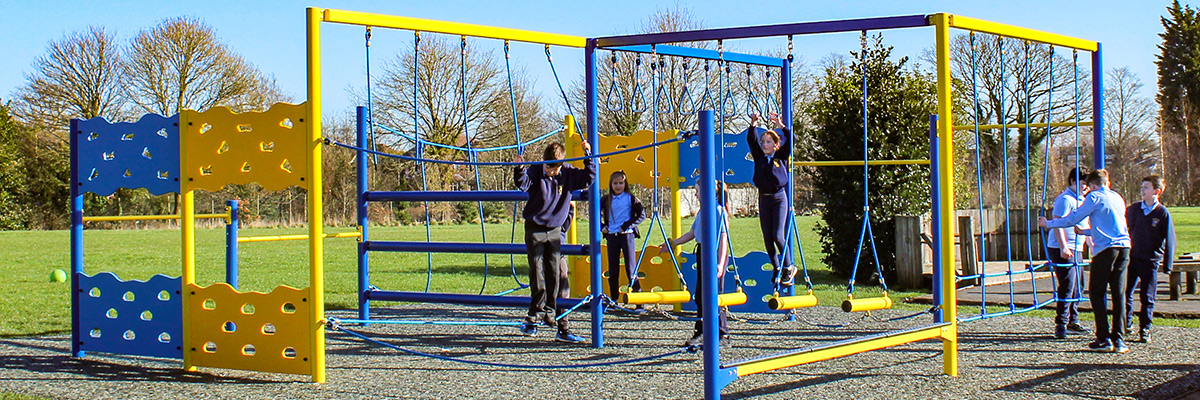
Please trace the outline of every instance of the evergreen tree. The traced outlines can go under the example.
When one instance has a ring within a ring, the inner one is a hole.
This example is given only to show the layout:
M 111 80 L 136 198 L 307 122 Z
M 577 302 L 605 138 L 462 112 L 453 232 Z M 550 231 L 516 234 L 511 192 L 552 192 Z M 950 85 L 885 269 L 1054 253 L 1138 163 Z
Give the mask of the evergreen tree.
M 1164 201 L 1174 205 L 1193 205 L 1198 203 L 1196 187 L 1200 185 L 1200 173 L 1194 172 L 1200 164 L 1200 17 L 1195 9 L 1183 6 L 1176 0 L 1168 9 L 1168 16 L 1160 18 L 1165 31 L 1159 35 L 1163 39 L 1157 59 L 1159 91 L 1156 98 L 1160 106 L 1160 137 L 1163 148 L 1169 150 L 1163 152 L 1163 170 L 1166 180 L 1174 188 L 1164 193 Z

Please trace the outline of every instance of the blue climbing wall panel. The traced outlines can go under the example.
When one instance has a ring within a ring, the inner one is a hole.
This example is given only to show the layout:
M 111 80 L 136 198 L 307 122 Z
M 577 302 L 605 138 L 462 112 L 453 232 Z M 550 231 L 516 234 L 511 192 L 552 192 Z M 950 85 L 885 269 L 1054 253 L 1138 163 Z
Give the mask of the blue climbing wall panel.
M 753 160 L 749 153 L 749 147 L 746 141 L 746 131 L 739 133 L 725 133 L 720 136 L 723 142 L 723 156 L 721 150 L 717 151 L 718 164 L 715 169 L 724 172 L 726 184 L 748 183 L 752 182 L 753 168 Z M 680 187 L 689 187 L 694 185 L 699 173 L 699 138 L 694 136 L 679 145 L 679 159 Z M 756 128 L 760 135 L 764 130 L 760 128 Z
M 747 304 L 731 306 L 729 311 L 736 312 L 769 313 L 780 313 L 767 307 L 767 301 L 774 293 L 772 282 L 773 270 L 766 252 L 756 251 L 734 259 L 733 263 L 728 264 L 729 269 L 736 265 L 743 284 L 743 290 L 747 296 Z M 694 295 L 699 289 L 696 284 L 696 268 L 695 255 L 690 253 L 683 253 L 681 269 L 688 288 Z M 726 293 L 736 291 L 737 288 L 734 271 L 726 271 L 724 278 L 724 288 Z M 686 311 L 695 311 L 695 302 L 689 302 L 682 305 L 682 309 Z
M 102 272 L 92 276 L 79 274 L 80 292 L 74 293 L 79 299 L 80 324 L 74 327 L 81 342 L 80 349 L 89 352 L 100 352 L 182 359 L 182 326 L 181 279 L 158 274 L 145 281 L 131 280 L 126 282 L 109 272 Z
M 74 134 L 79 135 L 77 157 L 75 161 L 79 168 L 80 192 L 90 192 L 100 195 L 109 195 L 119 188 L 145 188 L 155 195 L 179 192 L 180 184 L 178 180 L 180 164 L 178 116 L 166 117 L 147 113 L 139 121 L 131 123 L 122 122 L 112 123 L 101 117 L 80 121 Z

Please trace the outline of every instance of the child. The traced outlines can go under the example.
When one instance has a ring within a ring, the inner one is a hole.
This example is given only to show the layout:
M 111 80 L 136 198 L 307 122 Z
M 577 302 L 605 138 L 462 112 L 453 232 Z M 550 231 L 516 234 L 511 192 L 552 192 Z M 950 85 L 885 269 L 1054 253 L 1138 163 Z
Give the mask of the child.
M 693 336 L 685 342 L 685 346 L 696 346 L 702 344 L 703 338 L 703 303 L 702 291 L 704 275 L 700 266 L 703 255 L 700 246 L 701 239 L 699 235 L 699 213 L 693 223 L 692 228 L 678 238 L 664 243 L 660 249 L 670 252 L 673 246 L 684 244 L 694 239 L 698 243 L 695 251 L 697 276 L 694 299 L 697 307 L 697 314 L 699 318 L 696 322 Z M 717 245 L 717 293 L 723 292 L 723 281 L 728 255 L 728 237 L 726 229 L 728 225 L 725 209 L 725 189 L 723 183 L 716 181 L 716 188 L 719 237 Z M 719 336 L 722 341 L 729 339 L 727 315 L 724 309 L 718 308 Z M 699 196 L 699 186 L 695 192 Z
M 1057 298 L 1055 326 L 1055 338 L 1064 339 L 1068 333 L 1075 334 L 1086 334 L 1091 332 L 1078 324 L 1078 301 L 1062 301 L 1079 299 L 1081 295 L 1080 279 L 1081 269 L 1073 265 L 1078 263 L 1083 249 L 1085 236 L 1077 235 L 1073 228 L 1053 228 L 1047 238 L 1048 258 L 1054 265 L 1053 270 L 1057 285 Z M 1056 219 L 1065 217 L 1082 204 L 1086 193 L 1086 186 L 1081 186 L 1079 181 L 1080 175 L 1079 167 L 1068 172 L 1066 189 L 1054 200 L 1053 215 Z M 1085 228 L 1087 223 L 1086 218 L 1075 227 Z
M 1094 311 L 1096 327 L 1096 340 L 1088 345 L 1090 351 L 1124 353 L 1129 351 L 1123 340 L 1125 312 L 1125 302 L 1120 299 L 1124 294 L 1130 242 L 1126 221 L 1120 213 L 1126 206 L 1124 199 L 1110 188 L 1107 170 L 1101 169 L 1090 172 L 1086 179 L 1090 189 L 1083 204 L 1065 217 L 1048 221 L 1043 217 L 1039 217 L 1039 226 L 1046 228 L 1064 228 L 1074 226 L 1086 218 L 1090 219 L 1091 229 L 1076 231 L 1091 236 L 1094 242 L 1094 255 L 1092 259 L 1089 286 L 1089 298 Z M 1109 325 L 1107 304 L 1105 293 L 1110 287 L 1113 300 L 1113 324 Z
M 760 217 L 760 225 L 766 250 L 774 270 L 774 281 L 783 286 L 792 286 L 797 271 L 793 264 L 786 237 L 787 223 L 789 215 L 788 200 L 789 167 L 791 152 L 791 133 L 781 121 L 777 114 L 772 114 L 769 118 L 776 130 L 768 130 L 758 136 L 753 129 L 760 116 L 752 113 L 750 124 L 751 128 L 747 133 L 747 140 L 754 163 L 753 183 L 759 191 L 758 202 Z M 781 275 L 780 261 L 777 254 L 781 254 L 784 268 Z
M 559 331 L 555 340 L 571 343 L 581 343 L 585 338 L 570 333 L 565 323 L 560 324 L 556 317 L 561 310 L 557 309 L 556 298 L 559 293 L 560 265 L 562 228 L 565 224 L 571 209 L 571 191 L 587 188 L 594 180 L 596 173 L 595 159 L 589 159 L 585 161 L 586 169 L 579 169 L 559 161 L 532 167 L 517 166 L 514 171 L 514 183 L 521 190 L 530 193 L 521 216 L 525 219 L 525 239 L 528 255 L 531 305 L 521 332 L 531 336 L 536 334 L 536 324 L 540 315 L 543 322 Z M 565 149 L 561 143 L 552 143 L 545 148 L 544 157 L 546 161 L 562 160 L 565 156 Z M 582 144 L 585 152 L 590 152 L 590 144 L 584 140 Z M 518 155 L 515 162 L 524 162 L 523 157 Z
M 1172 267 L 1172 261 L 1176 245 L 1174 226 L 1169 212 L 1158 200 L 1165 187 L 1163 179 L 1155 174 L 1142 179 L 1140 191 L 1142 201 L 1126 208 L 1125 217 L 1130 231 L 1131 241 L 1129 270 L 1125 294 L 1127 335 L 1131 334 L 1133 319 L 1132 301 L 1135 288 L 1140 291 L 1141 308 L 1138 313 L 1139 335 L 1137 342 L 1150 343 L 1150 331 L 1156 297 L 1159 266 L 1161 262 L 1162 272 L 1170 274 Z
M 639 199 L 627 190 L 626 175 L 622 170 L 611 173 L 609 184 L 610 192 L 601 198 L 601 210 L 602 232 L 607 243 L 608 281 L 612 299 L 619 299 L 619 276 L 619 258 L 624 255 L 627 276 L 630 280 L 629 292 L 637 292 L 641 290 L 640 283 L 636 277 L 635 238 L 641 237 L 637 227 L 644 219 L 644 208 Z M 639 305 L 635 310 L 641 310 L 643 306 Z

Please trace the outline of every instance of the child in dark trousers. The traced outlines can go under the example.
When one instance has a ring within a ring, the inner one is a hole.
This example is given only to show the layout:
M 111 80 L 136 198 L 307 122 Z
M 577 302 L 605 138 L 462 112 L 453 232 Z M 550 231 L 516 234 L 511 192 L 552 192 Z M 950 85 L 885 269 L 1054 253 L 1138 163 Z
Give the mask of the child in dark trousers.
M 571 191 L 587 188 L 594 180 L 596 173 L 595 159 L 585 160 L 585 170 L 554 161 L 565 159 L 565 149 L 562 144 L 552 143 L 544 150 L 544 159 L 552 163 L 529 167 L 519 166 L 514 169 L 514 183 L 520 190 L 528 192 L 529 196 L 522 213 L 525 220 L 525 240 L 528 254 L 531 303 L 522 332 L 528 335 L 536 335 L 536 324 L 540 316 L 542 321 L 558 330 L 555 340 L 573 343 L 583 342 L 584 338 L 574 335 L 556 320 L 558 313 L 556 298 L 559 293 L 559 285 L 561 262 L 562 229 L 571 210 Z M 582 141 L 585 152 L 590 152 L 588 141 Z M 523 157 L 518 155 L 515 162 L 524 162 Z
M 1095 255 L 1092 259 L 1089 280 L 1089 299 L 1093 308 L 1096 326 L 1096 340 L 1088 345 L 1089 351 L 1125 353 L 1130 350 L 1124 342 L 1125 316 L 1124 288 L 1128 263 L 1130 241 L 1126 221 L 1121 214 L 1126 206 L 1124 199 L 1117 193 L 1109 188 L 1109 180 L 1107 170 L 1099 169 L 1088 174 L 1086 180 L 1090 189 L 1081 205 L 1065 217 L 1048 221 L 1043 217 L 1039 217 L 1039 226 L 1046 228 L 1067 228 L 1079 224 L 1085 217 L 1090 220 L 1091 228 L 1081 231 L 1076 228 L 1077 232 L 1093 237 Z M 1112 325 L 1108 318 L 1109 312 L 1106 293 L 1111 290 L 1112 304 Z
M 626 175 L 622 170 L 611 173 L 609 182 L 610 190 L 601 200 L 601 212 L 602 232 L 607 243 L 608 281 L 612 300 L 619 299 L 620 269 L 620 257 L 623 256 L 626 264 L 626 274 L 630 279 L 629 292 L 639 292 L 642 288 L 636 276 L 637 261 L 635 255 L 635 239 L 641 237 L 637 227 L 644 219 L 644 208 L 640 200 L 627 189 Z M 640 304 L 636 309 L 643 309 Z
M 1052 269 L 1056 280 L 1056 296 L 1060 300 L 1056 302 L 1055 339 L 1065 339 L 1069 334 L 1086 334 L 1091 332 L 1079 324 L 1078 313 L 1078 301 L 1082 296 L 1080 283 L 1081 269 L 1078 265 L 1085 242 L 1086 236 L 1076 234 L 1072 227 L 1052 229 L 1047 237 L 1048 258 L 1054 265 Z M 1081 205 L 1087 192 L 1087 185 L 1080 182 L 1083 175 L 1079 168 L 1073 168 L 1067 175 L 1067 187 L 1054 201 L 1052 213 L 1055 218 L 1065 217 Z M 1087 227 L 1086 218 L 1074 227 Z
M 701 268 L 703 255 L 700 249 L 701 240 L 698 226 L 700 219 L 697 213 L 697 218 L 693 221 L 692 228 L 678 238 L 665 243 L 659 248 L 671 252 L 674 247 L 688 242 L 694 239 L 697 243 L 696 253 L 696 262 L 697 278 L 694 298 L 697 308 L 697 315 L 698 319 L 695 324 L 695 330 L 693 336 L 685 342 L 685 346 L 696 346 L 702 344 L 703 336 L 703 290 L 701 290 L 705 278 Z M 724 286 L 723 279 L 729 254 L 728 236 L 726 228 L 728 224 L 725 208 L 725 186 L 717 180 L 716 185 L 718 232 L 717 255 L 718 259 L 717 274 L 717 294 L 722 293 Z M 724 309 L 719 307 L 718 311 L 719 329 L 719 335 L 721 342 L 729 339 L 728 317 Z M 695 192 L 699 197 L 699 186 Z
M 1142 179 L 1140 191 L 1142 201 L 1129 206 L 1126 210 L 1125 215 L 1131 239 L 1129 271 L 1125 291 L 1126 317 L 1127 323 L 1125 335 L 1132 335 L 1133 313 L 1132 305 L 1135 288 L 1140 292 L 1141 307 L 1138 313 L 1139 335 L 1137 342 L 1149 343 L 1151 339 L 1150 331 L 1156 297 L 1159 268 L 1168 275 L 1171 271 L 1176 244 L 1175 232 L 1170 213 L 1158 200 L 1165 187 L 1163 179 L 1155 174 Z
M 790 179 L 789 168 L 791 152 L 791 133 L 782 122 L 777 114 L 772 114 L 769 119 L 776 129 L 765 131 L 759 136 L 754 128 L 759 118 L 757 114 L 751 114 L 750 129 L 747 133 L 747 140 L 754 163 L 753 182 L 759 192 L 758 201 L 760 216 L 760 225 L 766 250 L 773 267 L 775 281 L 783 286 L 792 286 L 797 271 L 793 264 L 786 237 L 788 218 L 790 214 L 788 208 L 788 184 Z M 782 270 L 779 258 L 782 258 Z

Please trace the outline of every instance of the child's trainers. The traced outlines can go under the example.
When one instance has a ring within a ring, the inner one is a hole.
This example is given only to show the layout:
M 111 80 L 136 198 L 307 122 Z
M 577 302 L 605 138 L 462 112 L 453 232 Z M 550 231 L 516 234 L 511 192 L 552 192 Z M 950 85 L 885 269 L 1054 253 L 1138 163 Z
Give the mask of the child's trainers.
M 1114 349 L 1112 343 L 1107 339 L 1098 339 L 1090 343 L 1089 343 L 1087 347 L 1089 351 L 1096 352 L 1112 352 Z
M 522 334 L 528 336 L 532 337 L 536 335 L 537 331 L 537 327 L 535 324 L 526 322 L 522 324 L 520 330 Z
M 570 343 L 581 343 L 586 340 L 584 337 L 570 333 L 569 331 L 561 331 L 556 335 L 555 340 L 559 342 Z
M 795 281 L 795 277 L 798 271 L 794 266 L 789 266 L 784 268 L 783 274 L 783 278 L 781 282 L 781 286 L 789 287 L 794 285 Z
M 1084 334 L 1089 334 L 1093 332 L 1091 330 L 1076 323 L 1071 323 L 1066 326 L 1066 333 L 1077 335 Z
M 1117 353 L 1126 353 L 1129 351 L 1129 347 L 1126 345 L 1122 339 L 1115 339 L 1115 343 L 1112 347 L 1112 352 Z

